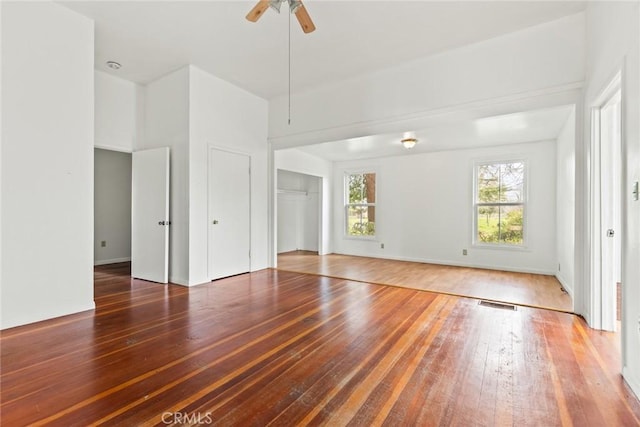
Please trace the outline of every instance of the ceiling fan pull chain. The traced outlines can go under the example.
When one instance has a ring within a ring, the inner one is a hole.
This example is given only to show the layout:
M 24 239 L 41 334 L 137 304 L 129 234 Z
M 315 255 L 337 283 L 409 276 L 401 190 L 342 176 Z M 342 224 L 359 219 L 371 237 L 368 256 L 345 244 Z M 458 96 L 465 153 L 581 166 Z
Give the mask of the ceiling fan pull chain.
M 291 123 L 291 14 L 289 14 L 288 21 L 288 79 L 288 125 L 292 124 Z

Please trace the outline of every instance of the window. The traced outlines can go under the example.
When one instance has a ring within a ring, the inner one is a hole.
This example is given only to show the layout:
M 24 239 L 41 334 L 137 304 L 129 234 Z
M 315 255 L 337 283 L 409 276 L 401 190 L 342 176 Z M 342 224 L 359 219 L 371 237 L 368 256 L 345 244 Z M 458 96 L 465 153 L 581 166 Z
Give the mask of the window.
M 360 236 L 375 237 L 376 205 L 376 174 L 372 172 L 366 172 L 364 173 L 349 173 L 345 175 L 345 204 L 346 232 L 347 236 Z
M 522 246 L 524 241 L 525 181 L 525 161 L 485 163 L 476 165 L 475 182 L 475 244 L 515 246 Z

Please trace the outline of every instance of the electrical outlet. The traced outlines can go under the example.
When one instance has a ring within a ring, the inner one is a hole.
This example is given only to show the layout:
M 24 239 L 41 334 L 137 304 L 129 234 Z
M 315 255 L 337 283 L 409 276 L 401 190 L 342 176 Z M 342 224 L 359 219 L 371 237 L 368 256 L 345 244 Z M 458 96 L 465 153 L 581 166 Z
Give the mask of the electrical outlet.
M 101 247 L 106 247 L 106 241 L 102 240 L 104 241 L 101 241 Z
M 462 255 L 466 256 L 468 254 L 467 249 L 463 249 L 462 251 Z
M 384 243 L 381 243 L 380 246 L 381 249 L 384 249 L 385 246 Z

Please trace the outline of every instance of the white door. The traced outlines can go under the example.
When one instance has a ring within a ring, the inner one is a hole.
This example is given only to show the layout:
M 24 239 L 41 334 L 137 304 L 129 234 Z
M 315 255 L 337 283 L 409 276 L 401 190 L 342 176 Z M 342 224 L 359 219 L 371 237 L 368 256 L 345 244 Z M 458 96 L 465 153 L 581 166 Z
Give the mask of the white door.
M 249 156 L 224 151 L 216 149 L 211 149 L 209 155 L 209 181 L 208 198 L 209 202 L 208 217 L 208 269 L 209 279 L 213 280 L 250 271 L 250 160 Z
M 131 271 L 132 277 L 162 283 L 168 283 L 169 217 L 169 147 L 133 152 L 132 157 L 132 262 Z
M 620 268 L 621 264 L 620 251 L 621 232 L 620 227 L 620 177 L 621 171 L 620 90 L 602 107 L 600 114 L 600 154 L 601 174 L 600 178 L 602 239 L 601 293 L 602 303 L 602 329 L 614 332 L 616 327 L 617 289 L 617 283 L 620 279 Z

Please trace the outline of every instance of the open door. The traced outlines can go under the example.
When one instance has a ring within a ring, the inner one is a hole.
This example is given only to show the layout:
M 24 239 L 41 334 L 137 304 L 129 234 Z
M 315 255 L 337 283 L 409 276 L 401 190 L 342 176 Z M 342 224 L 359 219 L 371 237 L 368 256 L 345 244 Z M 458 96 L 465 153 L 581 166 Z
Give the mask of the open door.
M 600 110 L 600 177 L 602 238 L 601 257 L 602 266 L 601 270 L 602 278 L 601 284 L 602 306 L 602 330 L 615 331 L 617 322 L 617 284 L 621 282 L 621 191 L 621 94 L 618 89 Z
M 138 151 L 132 154 L 132 262 L 131 271 L 132 277 L 160 283 L 168 283 L 169 217 L 169 147 Z
M 621 221 L 622 196 L 621 191 L 622 166 L 621 141 L 621 102 L 622 98 L 621 85 L 621 75 L 619 71 L 612 80 L 596 99 L 592 107 L 592 126 L 590 201 L 590 293 L 590 327 L 607 331 L 615 331 L 617 324 L 617 283 L 621 281 L 621 238 L 624 232 Z

